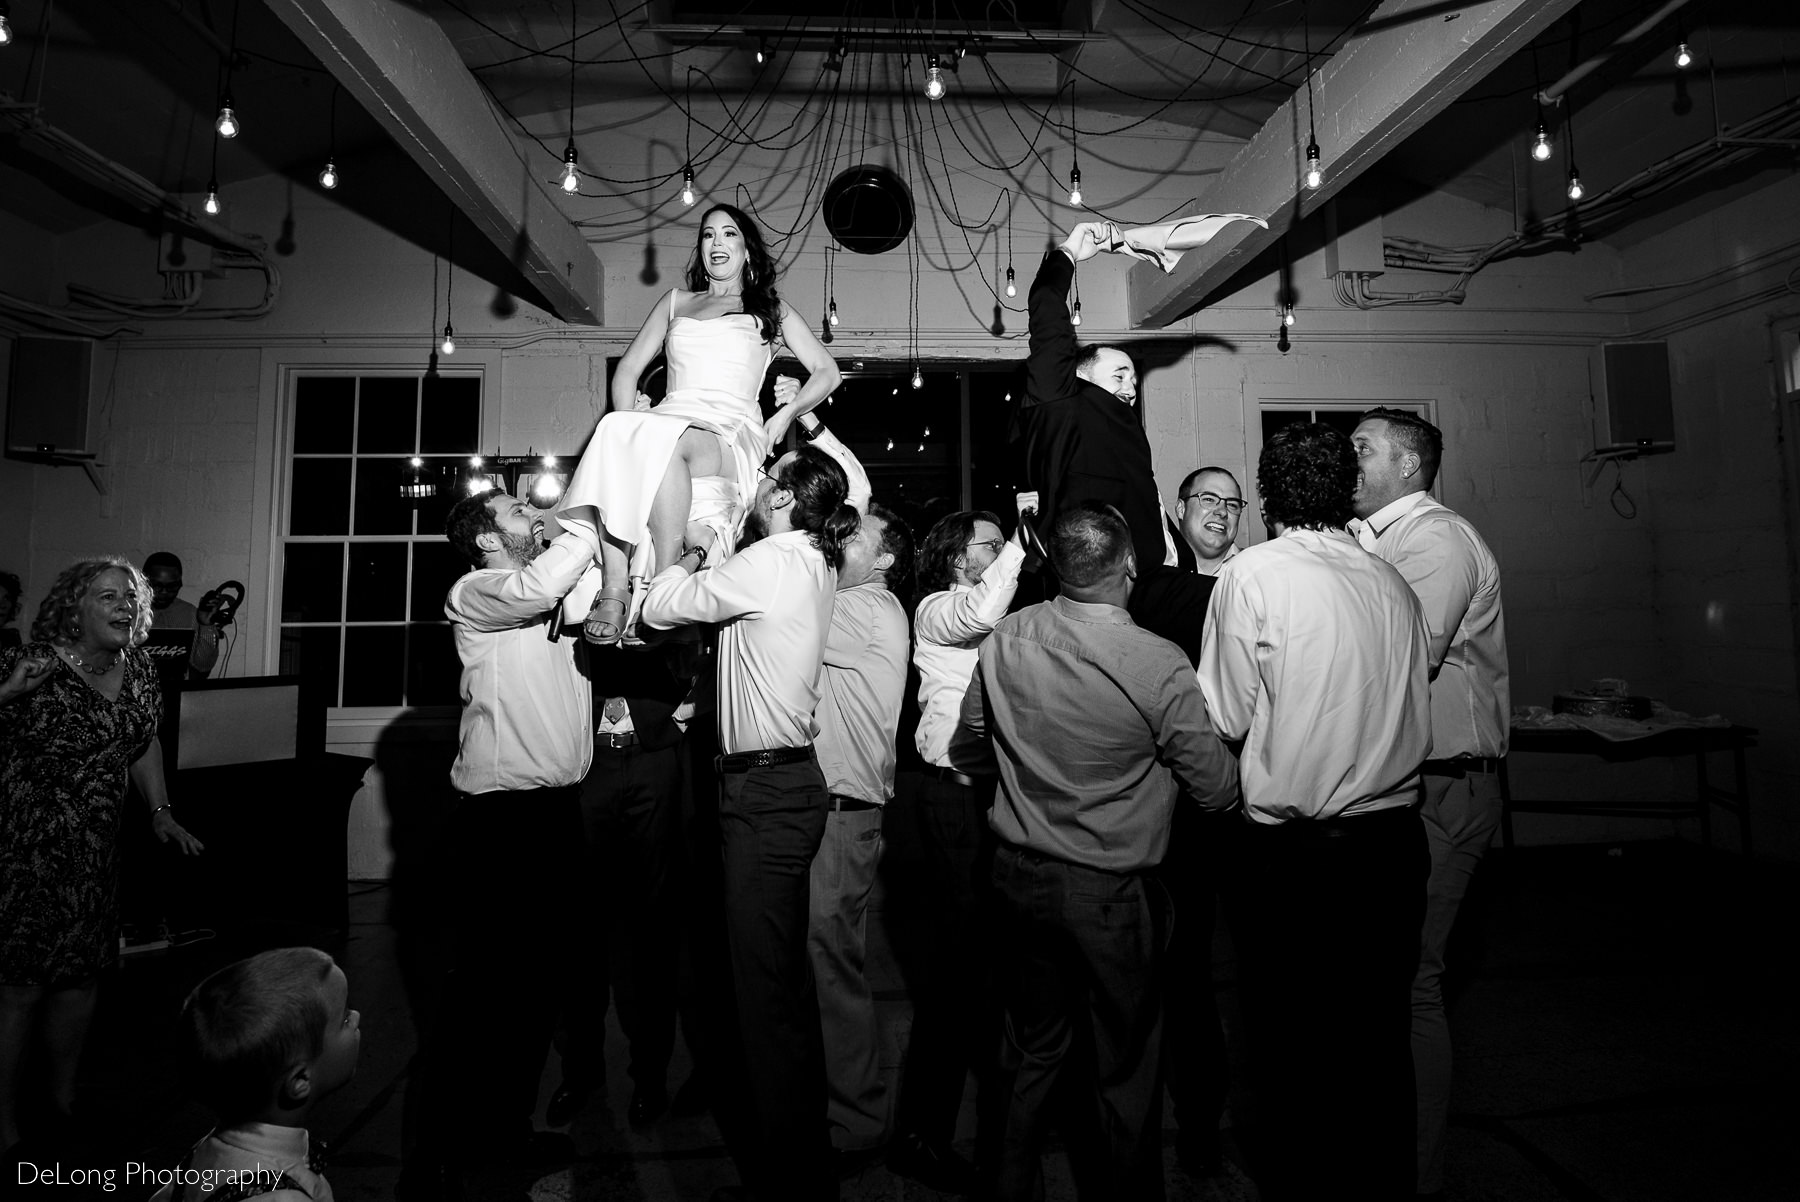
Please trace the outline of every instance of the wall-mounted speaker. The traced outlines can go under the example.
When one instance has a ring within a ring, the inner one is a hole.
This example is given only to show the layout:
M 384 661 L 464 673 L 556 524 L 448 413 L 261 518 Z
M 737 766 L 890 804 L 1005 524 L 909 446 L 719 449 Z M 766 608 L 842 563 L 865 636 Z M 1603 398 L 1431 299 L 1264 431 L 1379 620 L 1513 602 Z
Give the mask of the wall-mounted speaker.
M 1600 343 L 1594 350 L 1591 369 L 1596 450 L 1650 454 L 1675 450 L 1675 438 L 1668 345 L 1665 340 Z
M 13 340 L 6 412 L 6 454 L 21 458 L 87 457 L 93 454 L 88 444 L 94 341 L 80 338 L 22 337 Z

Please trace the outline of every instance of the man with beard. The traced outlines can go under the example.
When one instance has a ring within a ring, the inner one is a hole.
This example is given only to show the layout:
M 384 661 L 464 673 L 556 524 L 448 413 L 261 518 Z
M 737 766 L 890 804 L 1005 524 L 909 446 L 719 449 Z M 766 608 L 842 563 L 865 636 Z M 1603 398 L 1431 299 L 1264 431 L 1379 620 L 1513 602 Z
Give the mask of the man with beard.
M 861 517 L 845 502 L 849 487 L 843 468 L 824 451 L 810 446 L 785 455 L 760 482 L 739 550 L 708 572 L 706 549 L 695 546 L 650 582 L 641 611 L 640 625 L 657 630 L 698 623 L 721 623 L 716 664 L 721 828 L 726 931 L 743 1064 L 732 1068 L 720 1118 L 746 1186 L 718 1191 L 715 1197 L 802 1202 L 837 1197 L 830 1161 L 820 1016 L 807 955 L 809 871 L 823 838 L 831 798 L 813 746 L 824 655 L 844 549 L 860 531 Z
M 461 662 L 459 749 L 450 777 L 458 795 L 448 826 L 449 870 L 458 890 L 450 971 L 424 1055 L 425 1071 L 412 1087 L 424 1091 L 423 1132 L 403 1177 L 401 1197 L 455 1196 L 456 1182 L 444 1180 L 450 1163 L 550 1163 L 573 1154 L 568 1137 L 531 1130 L 539 1079 L 552 1036 L 562 968 L 569 962 L 569 921 L 583 840 L 578 791 L 592 756 L 591 689 L 576 667 L 574 638 L 558 637 L 557 604 L 592 560 L 579 538 L 566 534 L 544 547 L 542 518 L 524 502 L 499 492 L 461 499 L 447 515 L 446 538 L 474 567 L 452 585 L 444 605 Z

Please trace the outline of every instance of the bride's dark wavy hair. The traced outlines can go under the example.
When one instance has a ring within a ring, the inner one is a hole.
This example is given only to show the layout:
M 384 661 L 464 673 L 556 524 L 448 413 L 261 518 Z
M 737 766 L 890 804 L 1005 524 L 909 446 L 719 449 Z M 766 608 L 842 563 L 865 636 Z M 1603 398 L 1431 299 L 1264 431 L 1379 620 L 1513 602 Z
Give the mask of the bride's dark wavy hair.
M 759 227 L 746 213 L 732 205 L 717 202 L 704 211 L 687 271 L 686 288 L 693 292 L 706 292 L 710 282 L 701 261 L 701 246 L 706 220 L 717 211 L 727 214 L 740 231 L 746 250 L 746 260 L 743 271 L 743 311 L 757 319 L 765 342 L 772 343 L 777 339 L 780 323 L 781 303 L 776 289 L 777 267 L 768 251 Z

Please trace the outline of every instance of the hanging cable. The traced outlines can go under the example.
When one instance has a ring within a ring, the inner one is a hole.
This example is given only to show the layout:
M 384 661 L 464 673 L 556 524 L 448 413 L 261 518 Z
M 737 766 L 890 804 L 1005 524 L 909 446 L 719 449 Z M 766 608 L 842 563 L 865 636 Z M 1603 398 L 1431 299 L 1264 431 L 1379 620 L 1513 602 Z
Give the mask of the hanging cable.
M 454 276 L 454 235 L 456 210 L 452 205 L 449 210 L 449 220 L 446 236 L 445 276 L 446 286 L 445 314 L 446 318 L 440 349 L 442 353 L 447 356 L 454 354 L 456 350 L 452 320 Z M 436 260 L 434 256 L 434 275 Z
M 1322 186 L 1323 178 L 1319 147 L 1316 134 L 1316 109 L 1313 88 L 1313 59 L 1310 41 L 1310 22 L 1308 5 L 1303 2 L 1302 6 L 1305 59 L 1305 74 L 1308 114 L 1309 142 L 1306 149 L 1306 166 L 1304 180 L 1307 189 L 1316 190 Z
M 229 54 L 224 65 L 221 106 L 215 122 L 215 131 L 219 137 L 227 139 L 235 138 L 240 131 L 241 125 L 234 111 L 231 90 L 235 70 L 241 0 L 234 0 L 232 11 L 232 31 Z
M 338 97 L 341 87 L 334 80 L 329 106 L 328 135 L 328 150 L 327 161 L 318 178 L 321 186 L 329 191 L 335 189 L 339 182 L 339 173 L 335 163 L 335 117 Z

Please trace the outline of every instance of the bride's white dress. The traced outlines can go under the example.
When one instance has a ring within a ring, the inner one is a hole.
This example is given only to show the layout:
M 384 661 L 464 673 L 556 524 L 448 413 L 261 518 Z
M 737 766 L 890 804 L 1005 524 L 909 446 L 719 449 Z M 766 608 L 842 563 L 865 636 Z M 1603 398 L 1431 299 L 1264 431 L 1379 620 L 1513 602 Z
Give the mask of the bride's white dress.
M 615 411 L 604 414 L 570 482 L 557 515 L 564 528 L 583 536 L 598 559 L 601 527 L 613 541 L 631 545 L 631 576 L 648 577 L 654 562 L 648 531 L 649 512 L 684 431 L 691 426 L 717 433 L 731 458 L 735 478 L 695 477 L 689 523 L 705 523 L 716 535 L 711 559 L 716 562 L 733 548 L 740 519 L 752 499 L 768 448 L 758 396 L 775 352 L 772 344 L 763 341 L 757 318 L 741 313 L 706 319 L 673 316 L 674 292 L 670 293 L 671 317 L 664 342 L 669 390 L 663 400 L 649 410 Z M 565 621 L 579 622 L 586 616 L 601 583 L 598 567 L 590 570 L 565 600 Z

